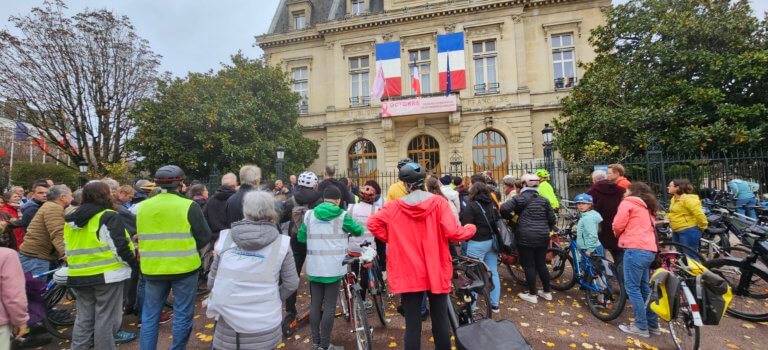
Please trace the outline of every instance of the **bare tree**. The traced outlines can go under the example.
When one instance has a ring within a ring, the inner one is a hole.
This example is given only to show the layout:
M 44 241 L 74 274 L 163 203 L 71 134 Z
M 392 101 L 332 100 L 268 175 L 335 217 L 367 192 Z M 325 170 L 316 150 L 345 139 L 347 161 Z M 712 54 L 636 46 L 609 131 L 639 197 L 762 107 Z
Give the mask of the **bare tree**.
M 68 156 L 74 161 L 87 160 L 95 171 L 101 170 L 104 164 L 120 161 L 124 155 L 123 150 L 134 129 L 131 113 L 142 99 L 150 97 L 156 88 L 160 56 L 152 52 L 147 41 L 136 34 L 127 16 L 118 16 L 107 10 L 86 10 L 71 17 L 64 16 L 66 6 L 62 0 L 51 0 L 22 17 L 11 16 L 9 20 L 20 34 L 15 35 L 6 30 L 0 31 L 0 96 L 17 102 L 26 110 L 25 121 L 35 127 L 48 142 L 64 151 L 63 160 L 48 151 L 49 156 L 65 164 Z

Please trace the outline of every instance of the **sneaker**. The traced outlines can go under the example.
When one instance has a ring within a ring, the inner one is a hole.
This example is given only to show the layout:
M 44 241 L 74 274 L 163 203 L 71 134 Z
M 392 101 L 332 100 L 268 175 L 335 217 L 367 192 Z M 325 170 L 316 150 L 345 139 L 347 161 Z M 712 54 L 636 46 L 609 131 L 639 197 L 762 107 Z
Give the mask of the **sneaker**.
M 162 324 L 168 323 L 171 319 L 172 318 L 167 312 L 163 311 L 161 314 L 160 320 L 159 323 Z
M 494 313 L 499 313 L 500 311 L 499 306 L 493 306 L 492 304 L 491 309 L 491 311 Z
M 537 295 L 543 298 L 548 301 L 552 301 L 553 300 L 552 293 L 550 292 L 537 291 Z
M 528 293 L 518 293 L 517 296 L 523 300 L 527 301 L 531 303 L 536 304 L 538 299 L 536 295 L 532 295 Z
M 633 322 L 632 324 L 628 326 L 624 324 L 621 324 L 618 326 L 620 330 L 624 332 L 629 334 L 634 335 L 641 337 L 647 338 L 651 337 L 648 330 L 642 330 L 636 327 L 636 326 Z
M 373 308 L 373 304 L 370 300 L 366 300 L 365 302 L 364 300 L 364 305 L 367 310 L 369 310 Z
M 114 340 L 115 344 L 122 344 L 130 342 L 136 339 L 137 339 L 137 335 L 134 333 L 123 331 L 118 331 L 114 336 Z
M 650 328 L 649 326 L 649 330 L 648 330 L 651 335 L 661 335 L 661 331 L 660 328 Z

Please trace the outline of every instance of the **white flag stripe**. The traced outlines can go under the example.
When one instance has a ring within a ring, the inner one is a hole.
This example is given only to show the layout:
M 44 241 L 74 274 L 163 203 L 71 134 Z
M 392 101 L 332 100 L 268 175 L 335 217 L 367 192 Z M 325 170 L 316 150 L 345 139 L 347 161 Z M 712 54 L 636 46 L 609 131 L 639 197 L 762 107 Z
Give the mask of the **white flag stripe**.
M 390 60 L 385 60 L 377 61 L 383 69 L 384 73 L 384 77 L 387 78 L 401 77 L 401 63 L 400 59 L 394 59 Z
M 438 72 L 443 72 L 447 71 L 447 56 L 450 55 L 450 66 L 451 70 L 466 70 L 465 64 L 465 60 L 464 51 L 449 51 L 451 52 L 438 53 Z

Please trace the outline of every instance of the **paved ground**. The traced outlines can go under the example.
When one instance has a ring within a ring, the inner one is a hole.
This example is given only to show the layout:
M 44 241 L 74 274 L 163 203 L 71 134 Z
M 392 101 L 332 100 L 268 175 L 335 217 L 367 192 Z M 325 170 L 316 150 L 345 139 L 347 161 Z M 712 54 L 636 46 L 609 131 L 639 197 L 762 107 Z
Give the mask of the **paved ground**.
M 565 292 L 555 292 L 553 301 L 533 305 L 513 297 L 524 288 L 514 284 L 505 269 L 501 269 L 503 282 L 501 311 L 495 318 L 512 320 L 535 349 L 673 349 L 666 323 L 662 321 L 662 335 L 640 341 L 627 336 L 615 327 L 621 322 L 628 322 L 631 316 L 629 305 L 620 319 L 609 323 L 600 322 L 590 314 L 582 298 L 582 293 L 575 288 Z M 768 323 L 762 324 L 750 323 L 726 316 L 719 326 L 707 326 L 702 329 L 702 349 L 761 349 L 768 343 Z M 401 349 L 404 324 L 404 319 L 394 310 L 394 304 L 390 304 L 389 316 L 391 321 L 386 328 L 382 327 L 374 314 L 369 319 L 374 327 L 374 349 Z M 187 349 L 210 349 L 213 330 L 212 320 L 206 318 L 202 306 L 197 305 L 195 327 Z M 335 323 L 332 342 L 349 350 L 355 348 L 349 323 L 339 317 Z M 284 340 L 282 349 L 310 349 L 309 331 L 308 324 L 300 328 L 295 336 Z M 171 322 L 161 326 L 160 349 L 167 348 L 170 343 Z M 432 349 L 430 321 L 423 323 L 422 349 Z M 304 307 L 309 301 L 307 283 L 303 282 L 300 288 L 299 303 Z M 137 331 L 135 316 L 126 316 L 124 330 Z M 43 349 L 68 349 L 69 343 L 56 341 Z M 138 342 L 121 345 L 120 349 L 138 349 Z

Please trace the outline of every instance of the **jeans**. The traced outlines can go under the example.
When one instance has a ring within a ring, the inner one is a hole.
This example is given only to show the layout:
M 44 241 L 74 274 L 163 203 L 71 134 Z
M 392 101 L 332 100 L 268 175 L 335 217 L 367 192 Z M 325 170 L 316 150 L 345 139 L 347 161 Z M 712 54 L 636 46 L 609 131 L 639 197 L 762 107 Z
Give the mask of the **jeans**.
M 405 321 L 406 325 L 404 337 L 404 350 L 416 350 L 420 349 L 422 324 L 421 315 L 415 312 L 425 294 L 429 296 L 430 307 L 431 311 L 432 333 L 434 341 L 434 349 L 439 350 L 451 350 L 451 330 L 448 315 L 448 301 L 449 299 L 447 294 L 433 294 L 430 292 L 410 292 L 401 295 L 405 316 Z
M 24 272 L 29 272 L 35 275 L 41 274 L 51 270 L 51 261 L 37 258 L 25 255 L 20 253 L 19 258 Z M 44 281 L 48 279 L 49 276 L 43 276 L 37 279 L 39 279 Z
M 485 262 L 491 272 L 491 278 L 495 288 L 490 292 L 490 301 L 492 306 L 498 306 L 500 297 L 500 283 L 498 271 L 498 253 L 492 247 L 493 240 L 479 241 L 474 241 L 472 240 L 468 241 L 467 250 L 467 255 Z
M 689 228 L 684 229 L 677 232 L 673 232 L 672 237 L 672 241 L 676 243 L 682 244 L 690 248 L 683 253 L 687 256 L 698 261 L 699 259 L 696 253 L 698 252 L 702 235 L 702 231 L 698 227 L 694 226 Z
M 637 328 L 642 330 L 655 329 L 659 329 L 658 319 L 657 315 L 647 306 L 645 302 L 649 297 L 650 293 L 649 272 L 649 267 L 657 255 L 653 252 L 635 249 L 626 249 L 624 252 L 623 267 L 624 277 L 624 284 L 627 294 L 632 305 L 635 318 L 635 324 Z
M 182 350 L 186 348 L 192 328 L 196 295 L 198 284 L 198 273 L 193 273 L 188 276 L 176 279 L 158 280 L 145 279 L 144 298 L 142 312 L 142 325 L 140 335 L 140 350 L 155 350 L 157 346 L 158 331 L 160 316 L 170 291 L 173 290 L 174 298 L 173 306 L 174 316 L 172 331 L 173 340 L 170 349 L 175 350 Z
M 751 198 L 743 199 L 737 199 L 736 201 L 737 213 L 748 216 L 754 219 L 757 219 L 755 208 L 744 208 L 747 206 L 755 206 L 757 203 L 755 196 Z
M 605 257 L 605 251 L 601 244 L 597 248 L 590 252 L 590 256 L 598 256 Z M 579 249 L 579 266 L 581 271 L 584 272 L 586 267 L 586 263 L 582 257 L 581 252 L 585 252 L 588 250 L 584 249 Z

